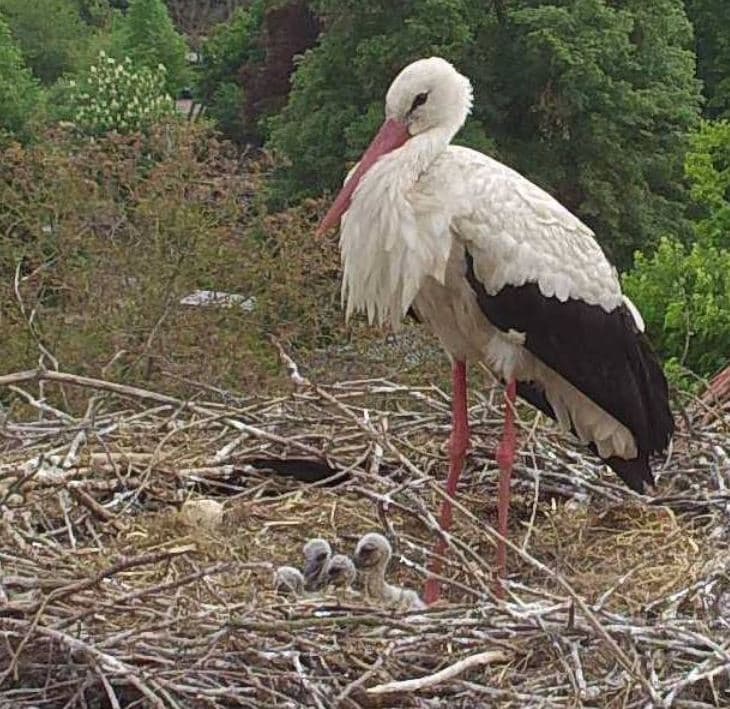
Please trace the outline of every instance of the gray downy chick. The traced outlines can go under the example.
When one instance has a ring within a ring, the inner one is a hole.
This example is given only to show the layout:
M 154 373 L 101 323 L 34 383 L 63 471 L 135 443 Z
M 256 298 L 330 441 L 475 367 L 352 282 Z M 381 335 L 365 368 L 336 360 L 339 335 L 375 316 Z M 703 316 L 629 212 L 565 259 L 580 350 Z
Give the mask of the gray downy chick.
M 385 571 L 392 554 L 392 549 L 390 543 L 383 535 L 376 533 L 369 533 L 362 537 L 357 544 L 354 556 L 354 563 L 363 581 L 365 595 L 373 600 L 386 606 L 410 610 L 424 609 L 425 605 L 416 592 L 412 590 L 389 584 L 385 581 Z
M 327 585 L 331 585 L 337 589 L 351 589 L 356 577 L 357 572 L 354 563 L 348 556 L 341 554 L 334 554 L 329 562 L 327 569 Z
M 326 540 L 319 538 L 315 538 L 307 541 L 303 547 L 304 563 L 303 571 L 304 579 L 304 586 L 306 591 L 314 591 L 321 590 L 325 585 L 327 581 L 327 569 L 332 553 L 330 545 Z
M 275 570 L 274 577 L 274 590 L 281 595 L 294 596 L 301 596 L 304 592 L 304 577 L 298 568 L 290 566 L 280 566 Z

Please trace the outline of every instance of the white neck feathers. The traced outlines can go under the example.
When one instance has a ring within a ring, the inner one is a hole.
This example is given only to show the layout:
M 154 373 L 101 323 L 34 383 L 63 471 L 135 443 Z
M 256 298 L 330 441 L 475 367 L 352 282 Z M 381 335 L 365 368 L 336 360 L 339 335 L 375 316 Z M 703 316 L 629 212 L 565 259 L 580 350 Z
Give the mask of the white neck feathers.
M 455 131 L 450 126 L 425 132 L 412 138 L 400 148 L 384 156 L 370 169 L 356 189 L 350 206 L 342 221 L 340 243 L 343 267 L 342 299 L 346 306 L 346 318 L 356 311 L 365 311 L 371 324 L 389 324 L 394 328 L 398 327 L 427 276 L 433 276 L 442 282 L 450 248 L 448 236 L 448 215 L 439 209 L 429 210 L 428 220 L 417 210 L 414 197 L 420 177 L 447 147 Z

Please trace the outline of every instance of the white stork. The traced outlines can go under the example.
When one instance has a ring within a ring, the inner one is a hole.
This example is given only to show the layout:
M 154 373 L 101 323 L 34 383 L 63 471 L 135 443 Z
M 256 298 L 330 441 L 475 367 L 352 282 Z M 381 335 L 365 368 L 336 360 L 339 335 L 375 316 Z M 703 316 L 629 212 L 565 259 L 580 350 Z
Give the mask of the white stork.
M 452 513 L 449 498 L 454 496 L 468 444 L 466 362 L 483 362 L 506 383 L 506 409 L 503 437 L 496 457 L 500 468 L 498 532 L 506 537 L 511 473 L 515 453 L 514 402 L 517 394 L 572 432 L 619 475 L 629 487 L 638 492 L 654 482 L 648 458 L 666 449 L 674 429 L 665 376 L 644 334 L 643 320 L 634 305 L 622 294 L 616 269 L 607 260 L 592 231 L 555 199 L 514 170 L 477 151 L 449 144 L 469 115 L 473 100 L 471 82 L 444 59 L 434 57 L 410 63 L 395 79 L 386 95 L 386 120 L 343 187 L 318 229 L 318 235 L 339 224 L 343 271 L 342 294 L 347 316 L 356 311 L 366 312 L 371 323 L 398 325 L 410 310 L 435 333 L 453 361 L 453 412 L 447 497 L 441 509 L 441 528 L 449 530 Z M 497 562 L 500 579 L 505 576 L 506 544 L 498 543 Z M 425 600 L 432 603 L 441 593 L 434 578 L 428 581 Z M 445 543 L 439 541 L 432 570 L 439 569 Z

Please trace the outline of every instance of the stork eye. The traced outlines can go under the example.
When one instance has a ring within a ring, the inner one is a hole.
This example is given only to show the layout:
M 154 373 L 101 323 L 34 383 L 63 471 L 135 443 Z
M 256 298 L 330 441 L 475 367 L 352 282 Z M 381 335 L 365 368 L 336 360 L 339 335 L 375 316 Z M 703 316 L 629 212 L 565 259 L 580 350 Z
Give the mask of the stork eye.
M 418 94 L 414 99 L 411 107 L 409 112 L 413 112 L 417 108 L 422 105 L 426 103 L 429 94 L 428 92 L 424 92 Z

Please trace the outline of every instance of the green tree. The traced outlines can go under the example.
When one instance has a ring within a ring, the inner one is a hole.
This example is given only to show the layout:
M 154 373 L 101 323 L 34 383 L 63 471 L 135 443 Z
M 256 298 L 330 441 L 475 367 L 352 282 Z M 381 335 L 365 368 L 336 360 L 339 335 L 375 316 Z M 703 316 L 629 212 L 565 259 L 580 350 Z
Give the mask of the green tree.
M 725 249 L 730 249 L 730 121 L 723 120 L 715 122 L 705 122 L 699 131 L 692 136 L 690 146 L 685 165 L 686 174 L 691 184 L 691 195 L 701 212 L 696 224 L 697 237 L 704 242 Z
M 107 26 L 113 13 L 113 9 L 108 0 L 74 0 L 76 6 L 80 17 L 88 25 L 94 27 L 103 28 Z
M 286 103 L 290 88 L 289 80 L 295 69 L 295 58 L 316 44 L 321 28 L 318 20 L 305 0 L 254 0 L 245 8 L 239 8 L 229 22 L 218 25 L 203 48 L 203 64 L 200 73 L 200 90 L 208 108 L 208 115 L 213 117 L 225 136 L 239 143 L 261 144 L 266 134 L 266 119 L 279 111 Z
M 288 162 L 276 175 L 274 194 L 283 203 L 339 186 L 348 161 L 355 159 L 382 118 L 382 102 L 387 85 L 400 68 L 415 58 L 437 53 L 451 60 L 475 82 L 476 100 L 473 115 L 457 141 L 482 149 L 493 143 L 493 153 L 550 191 L 594 228 L 611 257 L 627 266 L 635 249 L 658 240 L 670 227 L 690 237 L 689 223 L 683 219 L 687 198 L 683 188 L 682 167 L 686 133 L 697 123 L 700 87 L 696 79 L 691 27 L 680 0 L 567 0 L 547 2 L 524 0 L 488 5 L 476 0 L 427 0 L 417 3 L 368 2 L 321 0 L 315 3 L 328 28 L 320 44 L 306 55 L 295 75 L 288 105 L 272 122 L 270 146 Z
M 264 0 L 255 0 L 248 7 L 237 9 L 229 21 L 216 26 L 203 47 L 203 63 L 198 82 L 201 98 L 206 103 L 208 115 L 215 119 L 219 127 L 226 136 L 239 141 L 243 138 L 250 138 L 258 132 L 257 126 L 248 125 L 245 115 L 245 94 L 240 75 L 241 67 L 249 62 L 263 60 L 263 51 L 260 47 L 259 41 L 264 15 Z
M 369 2 L 322 0 L 313 4 L 324 20 L 327 30 L 317 47 L 307 53 L 293 77 L 292 90 L 287 107 L 271 120 L 271 146 L 290 163 L 276 172 L 274 188 L 278 199 L 287 202 L 335 188 L 341 183 L 347 163 L 357 159 L 382 119 L 384 95 L 390 81 L 406 63 L 422 56 L 439 55 L 457 62 L 464 56 L 465 47 L 473 46 L 476 21 L 471 19 L 467 2 L 456 0 L 427 0 L 417 3 L 395 3 L 385 0 Z M 486 135 L 479 127 L 479 120 L 472 120 L 470 127 L 475 142 L 486 142 Z
M 84 50 L 88 29 L 81 20 L 76 0 L 45 0 L 41 2 L 25 0 L 0 0 L 0 14 L 4 15 L 28 65 L 36 76 L 45 84 L 51 84 L 63 74 L 77 69 Z
M 685 171 L 698 212 L 695 228 L 696 242 L 689 248 L 674 238 L 664 238 L 655 252 L 636 253 L 635 267 L 624 278 L 625 288 L 642 312 L 650 333 L 664 355 L 704 376 L 710 376 L 730 359 L 730 123 L 722 121 L 715 123 L 707 122 L 691 137 L 691 147 L 686 158 Z
M 567 0 L 561 3 L 523 2 L 504 20 L 504 32 L 492 24 L 480 40 L 488 52 L 472 64 L 472 75 L 478 76 L 480 64 L 496 68 L 489 85 L 478 91 L 479 113 L 495 115 L 489 129 L 512 164 L 551 192 L 593 228 L 607 252 L 619 265 L 627 266 L 635 249 L 647 247 L 665 233 L 680 233 L 687 240 L 692 234 L 684 215 L 687 200 L 682 181 L 686 133 L 696 125 L 700 98 L 691 43 L 692 30 L 680 0 L 657 0 L 649 4 L 641 0 Z
M 36 80 L 24 63 L 22 55 L 12 37 L 8 25 L 0 15 L 0 131 L 6 131 L 24 136 L 29 133 L 31 118 L 41 100 L 41 91 Z
M 710 376 L 727 363 L 730 356 L 730 249 L 722 249 L 700 240 L 688 248 L 674 238 L 663 238 L 655 252 L 647 255 L 638 251 L 634 267 L 623 279 L 625 289 L 642 313 L 653 343 L 670 363 L 676 362 L 703 376 Z
M 186 46 L 183 38 L 175 29 L 163 0 L 130 0 L 123 31 L 124 52 L 138 65 L 153 68 L 160 64 L 165 65 L 167 72 L 166 88 L 173 96 L 190 78 L 186 60 Z
M 725 0 L 686 0 L 687 12 L 694 25 L 698 66 L 698 74 L 704 83 L 704 95 L 706 99 L 705 113 L 709 118 L 730 117 L 730 3 Z

